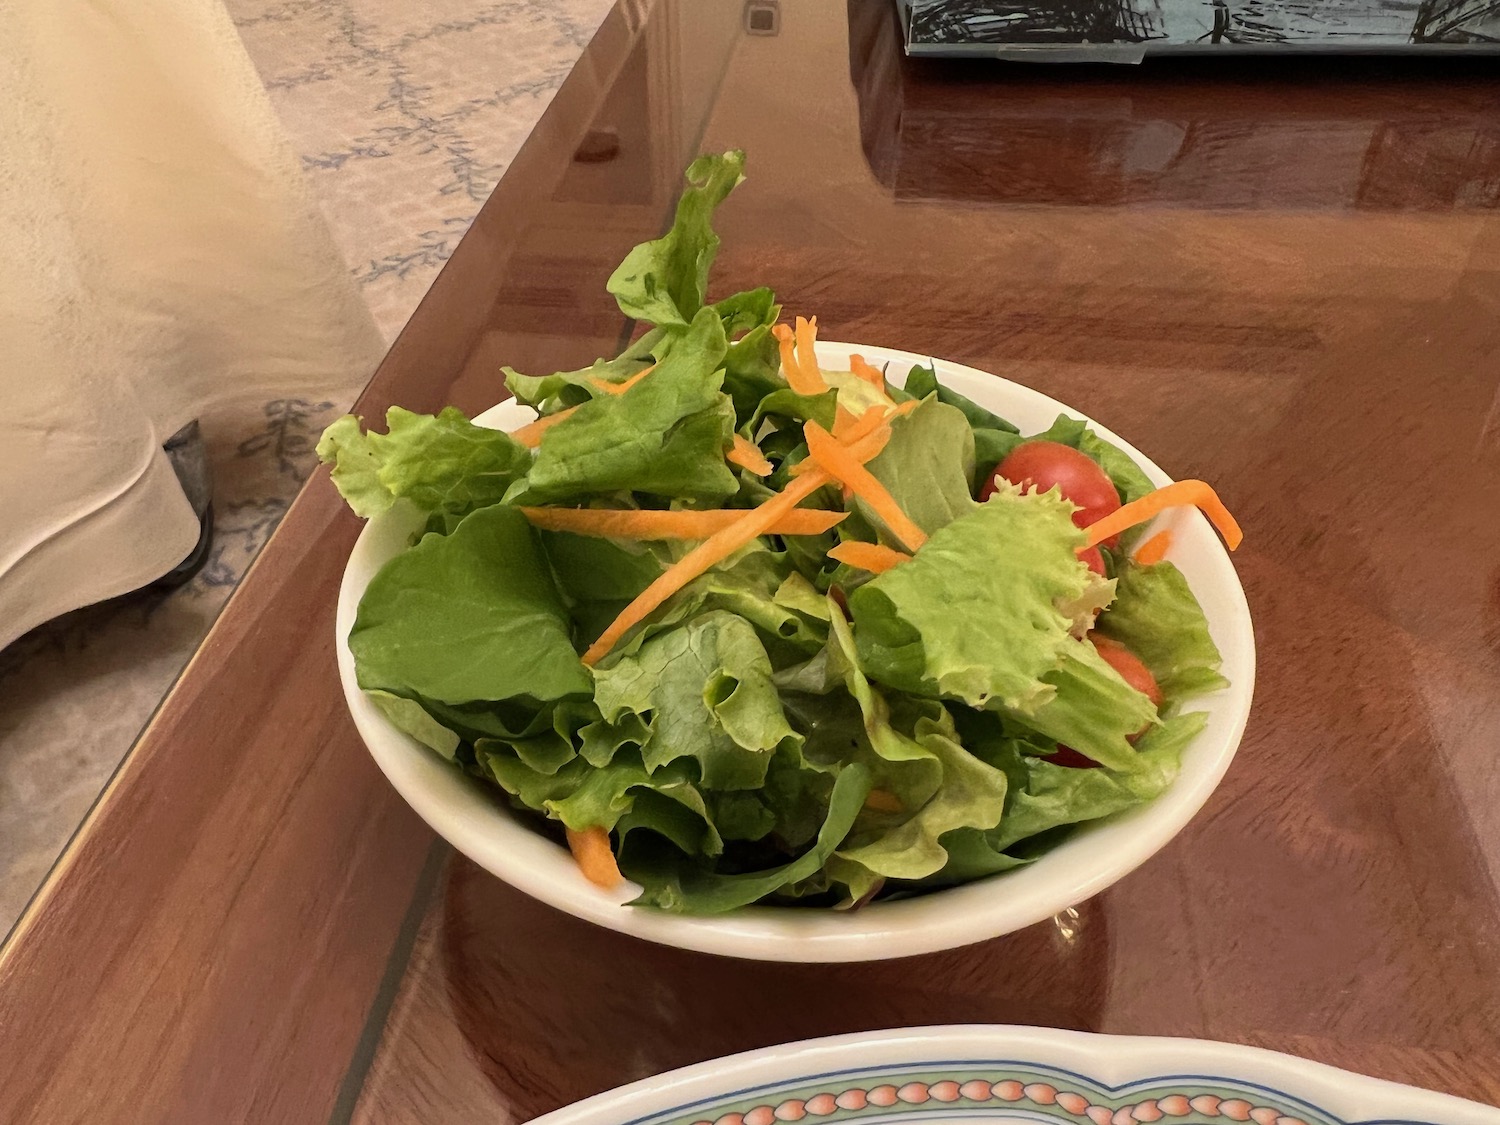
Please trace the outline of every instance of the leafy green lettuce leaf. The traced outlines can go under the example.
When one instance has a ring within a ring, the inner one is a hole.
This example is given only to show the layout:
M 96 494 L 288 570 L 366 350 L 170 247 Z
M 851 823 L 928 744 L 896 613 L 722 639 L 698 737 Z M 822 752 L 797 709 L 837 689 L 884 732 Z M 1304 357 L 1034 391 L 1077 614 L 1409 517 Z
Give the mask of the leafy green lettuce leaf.
M 1218 671 L 1222 658 L 1209 633 L 1206 619 L 1184 576 L 1172 563 L 1163 561 L 1147 567 L 1128 562 L 1120 568 L 1114 604 L 1099 618 L 1098 631 L 1124 644 L 1148 666 L 1169 703 L 1226 686 L 1228 682 Z
M 528 767 L 544 775 L 553 775 L 577 757 L 577 743 L 583 730 L 598 724 L 599 714 L 592 701 L 571 699 L 544 705 L 538 709 L 493 704 L 456 706 L 423 699 L 423 706 L 437 719 L 472 741 L 476 750 L 483 749 L 493 753 L 508 749 Z
M 871 786 L 869 771 L 858 763 L 843 768 L 833 783 L 824 820 L 812 847 L 790 862 L 768 869 L 725 874 L 688 855 L 660 833 L 632 832 L 621 846 L 618 859 L 623 873 L 645 889 L 637 902 L 676 912 L 692 914 L 718 914 L 770 897 L 817 874 L 844 839 L 861 811 Z
M 473 512 L 448 536 L 429 535 L 385 564 L 368 585 L 349 639 L 360 688 L 454 704 L 519 699 L 543 701 L 590 694 L 593 679 L 572 648 L 566 614 L 532 528 L 519 511 L 499 504 Z
M 1177 778 L 1182 750 L 1201 731 L 1206 715 L 1195 713 L 1176 716 L 1151 729 L 1136 745 L 1142 761 L 1128 773 L 1118 773 L 1105 769 L 1075 769 L 1052 764 L 1039 756 L 1053 748 L 1008 736 L 996 717 L 968 712 L 969 719 L 959 724 L 966 742 L 979 756 L 1005 773 L 1009 782 L 1004 816 L 997 827 L 987 831 L 964 829 L 950 833 L 941 841 L 951 857 L 940 873 L 917 884 L 924 888 L 956 884 L 1002 871 L 1035 858 L 1063 839 L 1069 826 L 1118 813 L 1156 798 Z
M 913 559 L 876 577 L 849 596 L 861 667 L 881 683 L 917 694 L 955 698 L 981 708 L 993 698 L 1002 706 L 1030 713 L 1057 692 L 1042 678 L 1059 664 L 1064 644 L 1076 644 L 1069 635 L 1070 621 L 1055 606 L 1078 599 L 1088 583 L 1088 571 L 1074 553 L 1085 537 L 1071 522 L 1072 507 L 1053 493 L 1028 495 L 1010 487 L 935 533 Z
M 1034 710 L 1010 712 L 1027 726 L 1109 768 L 1129 772 L 1138 768 L 1142 758 L 1128 739 L 1157 720 L 1156 709 L 1147 697 L 1129 686 L 1098 654 L 1092 643 L 1076 642 L 1064 646 L 1062 663 L 1042 679 L 1056 691 L 1049 699 Z
M 542 531 L 540 540 L 570 617 L 576 627 L 579 646 L 590 644 L 626 606 L 659 576 L 669 560 L 660 547 L 641 543 L 559 532 Z
M 687 767 L 681 764 L 652 772 L 646 769 L 638 753 L 629 750 L 599 768 L 578 757 L 552 773 L 537 769 L 508 748 L 484 741 L 475 746 L 479 770 L 512 796 L 520 806 L 541 813 L 575 831 L 595 827 L 624 831 L 654 821 L 697 851 L 712 855 L 722 850 L 722 843 Z M 684 810 L 698 822 L 686 829 L 678 814 Z M 651 806 L 631 820 L 643 799 Z
M 663 238 L 637 245 L 610 277 L 607 286 L 625 315 L 663 326 L 689 324 L 706 302 L 708 276 L 721 241 L 711 226 L 713 211 L 743 178 L 744 154 L 736 150 L 719 155 L 702 155 L 686 169 L 688 186 L 680 197 L 673 226 Z
M 531 453 L 505 433 L 474 425 L 458 410 L 449 406 L 435 416 L 416 414 L 394 406 L 387 413 L 388 434 L 361 432 L 359 418 L 349 414 L 327 427 L 317 446 L 319 459 L 333 464 L 332 479 L 355 513 L 366 518 L 389 509 L 397 498 L 405 498 L 428 514 L 443 514 L 455 520 L 474 509 L 498 502 L 531 465 Z
M 782 311 L 772 291 L 765 287 L 735 294 L 712 305 L 722 320 L 729 343 L 724 360 L 725 375 L 724 389 L 735 405 L 737 427 L 744 426 L 766 396 L 787 388 L 779 369 L 779 346 L 770 331 Z
M 974 433 L 975 445 L 975 469 L 973 485 L 977 494 L 992 477 L 997 467 L 1024 439 L 1019 435 L 1008 431 L 989 429 L 976 429 Z
M 603 394 L 597 382 L 619 383 L 650 366 L 657 353 L 665 351 L 667 335 L 663 330 L 654 329 L 635 341 L 614 359 L 597 361 L 587 368 L 543 376 L 527 376 L 507 366 L 502 368 L 507 386 L 517 401 L 546 412 L 574 406 Z
M 958 393 L 944 386 L 938 380 L 933 366 L 923 367 L 919 365 L 911 368 L 906 380 L 905 389 L 912 397 L 921 398 L 936 395 L 938 401 L 961 411 L 974 430 L 991 429 L 1019 435 L 1017 427 Z
M 873 689 L 855 662 L 856 646 L 841 613 L 832 616 L 833 635 L 830 649 L 840 655 L 846 686 L 861 707 L 867 739 L 885 768 L 875 775 L 883 790 L 905 807 L 900 811 L 873 809 L 838 857 L 879 877 L 915 880 L 937 873 L 950 858 L 940 840 L 947 833 L 960 828 L 989 829 L 1001 821 L 1007 784 L 1005 775 L 973 756 L 960 744 L 946 711 L 939 704 L 916 704 L 918 715 L 906 735 L 892 722 L 892 710 L 885 697 Z M 853 897 L 860 898 L 873 885 L 855 869 L 842 871 Z
M 551 502 L 584 496 L 627 491 L 701 500 L 721 500 L 737 492 L 738 482 L 723 460 L 734 430 L 734 406 L 720 391 L 724 373 L 718 368 L 727 350 L 722 321 L 712 310 L 703 310 L 662 359 L 652 374 L 623 393 L 590 400 L 544 434 L 528 479 L 509 495 L 511 501 Z
M 805 760 L 833 771 L 854 760 L 865 765 L 881 798 L 861 811 L 844 845 L 819 875 L 798 886 L 798 894 L 845 889 L 845 906 L 864 900 L 889 879 L 917 882 L 943 869 L 949 860 L 943 841 L 961 826 L 993 827 L 1000 817 L 1006 788 L 1005 776 L 965 751 L 944 708 L 938 702 L 875 689 L 856 665 L 856 645 L 841 614 L 833 613 L 829 646 L 816 657 L 777 676 L 788 712 L 799 725 L 808 725 Z
M 1028 860 L 1007 853 L 998 849 L 993 842 L 998 836 L 997 832 L 963 827 L 943 836 L 942 844 L 950 858 L 941 871 L 919 883 L 925 890 L 969 882 L 1024 865 Z
M 762 423 L 769 418 L 790 420 L 796 423 L 795 427 L 788 427 L 786 432 L 791 447 L 803 442 L 801 423 L 810 420 L 816 421 L 826 429 L 831 429 L 835 419 L 837 399 L 833 391 L 814 395 L 802 395 L 785 387 L 772 392 L 758 402 L 743 430 L 746 436 L 758 435 Z M 783 452 L 774 448 L 768 449 L 763 447 L 767 453 Z
M 970 491 L 974 468 L 974 435 L 961 411 L 936 400 L 923 402 L 912 413 L 893 421 L 891 438 L 884 449 L 867 466 L 917 526 L 930 535 L 977 508 Z M 878 518 L 862 499 L 856 508 L 865 519 L 878 526 Z
M 1136 750 L 1140 763 L 1128 773 L 1102 769 L 1074 769 L 1053 764 L 1037 757 L 1018 757 L 1019 771 L 1024 771 L 1025 783 L 1014 787 L 998 832 L 992 839 L 997 850 L 1008 849 L 1017 842 L 1061 826 L 1101 818 L 1156 798 L 1173 782 L 1179 772 L 1182 748 L 1201 730 L 1206 717 L 1201 713 L 1188 713 L 1169 719 L 1142 738 Z
M 394 725 L 449 760 L 454 761 L 461 740 L 458 734 L 433 718 L 417 701 L 400 697 L 383 691 L 371 690 L 366 693 L 372 702 Z
M 913 397 L 924 398 L 934 394 L 938 401 L 959 409 L 968 421 L 973 433 L 974 455 L 974 470 L 971 476 L 971 486 L 976 492 L 993 474 L 995 468 L 1023 439 L 1014 425 L 938 382 L 934 367 L 913 367 L 907 377 L 906 390 Z
M 770 661 L 750 622 L 732 613 L 714 610 L 654 637 L 609 668 L 596 672 L 596 702 L 606 722 L 615 723 L 632 713 L 645 719 L 650 732 L 640 750 L 648 773 L 686 756 L 697 761 L 704 787 L 721 791 L 758 788 L 764 781 L 774 752 L 786 740 L 801 741 L 788 723 L 772 680 Z

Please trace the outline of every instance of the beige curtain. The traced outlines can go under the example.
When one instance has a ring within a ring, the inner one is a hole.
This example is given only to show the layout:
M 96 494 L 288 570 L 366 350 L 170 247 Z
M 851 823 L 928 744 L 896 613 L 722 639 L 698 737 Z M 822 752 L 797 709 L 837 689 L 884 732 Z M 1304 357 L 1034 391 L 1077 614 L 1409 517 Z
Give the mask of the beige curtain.
M 197 522 L 160 447 L 184 423 L 209 412 L 290 395 L 346 401 L 367 377 L 383 347 L 282 135 L 271 106 L 220 0 L 0 0 L 0 547 L 0 647 L 52 615 L 142 586 L 177 565 L 197 540 Z

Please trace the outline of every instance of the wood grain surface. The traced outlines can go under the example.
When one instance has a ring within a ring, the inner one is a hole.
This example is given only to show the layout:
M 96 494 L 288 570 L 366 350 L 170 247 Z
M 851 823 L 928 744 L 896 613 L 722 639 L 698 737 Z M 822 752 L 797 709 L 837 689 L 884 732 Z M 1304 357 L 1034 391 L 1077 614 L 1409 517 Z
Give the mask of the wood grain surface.
M 1086 72 L 909 62 L 900 55 L 886 0 L 783 5 L 780 36 L 746 36 L 715 5 L 622 2 L 377 375 L 361 407 L 482 407 L 500 398 L 499 363 L 546 371 L 611 351 L 625 329 L 602 286 L 626 247 L 663 226 L 681 166 L 696 148 L 746 147 L 749 178 L 722 211 L 716 289 L 772 284 L 792 313 L 817 314 L 825 337 L 900 347 L 967 363 L 1046 391 L 1122 433 L 1174 475 L 1212 479 L 1248 533 L 1236 560 L 1257 626 L 1256 706 L 1236 763 L 1203 813 L 1162 853 L 1106 893 L 1045 924 L 964 950 L 875 965 L 826 967 L 741 963 L 651 946 L 559 915 L 458 859 L 414 904 L 431 838 L 377 776 L 345 716 L 332 661 L 333 592 L 356 529 L 321 475 L 310 484 L 0 959 L 0 1121 L 210 1121 L 519 1122 L 592 1093 L 691 1061 L 806 1036 L 884 1026 L 992 1021 L 1242 1041 L 1500 1104 L 1500 376 L 1500 85 L 1482 67 L 1404 67 L 1358 60 L 1260 70 L 1255 62 Z M 573 162 L 573 151 L 616 137 L 614 161 Z M 409 950 L 397 938 L 415 907 L 421 927 Z M 404 973 L 388 1013 L 381 982 Z

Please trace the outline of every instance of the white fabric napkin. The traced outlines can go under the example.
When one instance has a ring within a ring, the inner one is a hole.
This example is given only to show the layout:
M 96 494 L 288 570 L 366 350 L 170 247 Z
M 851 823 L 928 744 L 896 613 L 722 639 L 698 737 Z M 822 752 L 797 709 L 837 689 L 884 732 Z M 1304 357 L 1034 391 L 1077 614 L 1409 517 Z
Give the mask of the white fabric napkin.
M 288 396 L 346 401 L 368 377 L 384 346 L 310 194 L 259 79 L 220 0 L 0 0 L 0 647 L 58 613 L 141 586 L 171 569 L 192 550 L 198 523 L 159 447 L 189 420 L 241 399 L 259 403 Z

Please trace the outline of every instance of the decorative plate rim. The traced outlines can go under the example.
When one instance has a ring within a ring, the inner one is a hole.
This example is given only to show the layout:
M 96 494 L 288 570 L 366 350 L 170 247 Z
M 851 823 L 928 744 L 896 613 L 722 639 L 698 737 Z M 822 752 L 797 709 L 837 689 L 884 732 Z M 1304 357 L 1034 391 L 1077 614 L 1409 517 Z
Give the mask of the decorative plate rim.
M 1027 1115 L 1016 1119 L 1084 1125 L 1131 1125 L 1135 1122 L 1251 1121 L 1257 1125 L 1500 1125 L 1500 1109 L 1261 1048 L 1186 1038 L 1126 1036 L 1008 1025 L 953 1025 L 866 1032 L 783 1044 L 696 1064 L 595 1096 L 536 1119 L 533 1125 L 778 1125 L 782 1122 L 910 1122 L 957 1119 L 981 1120 L 1007 1105 Z

